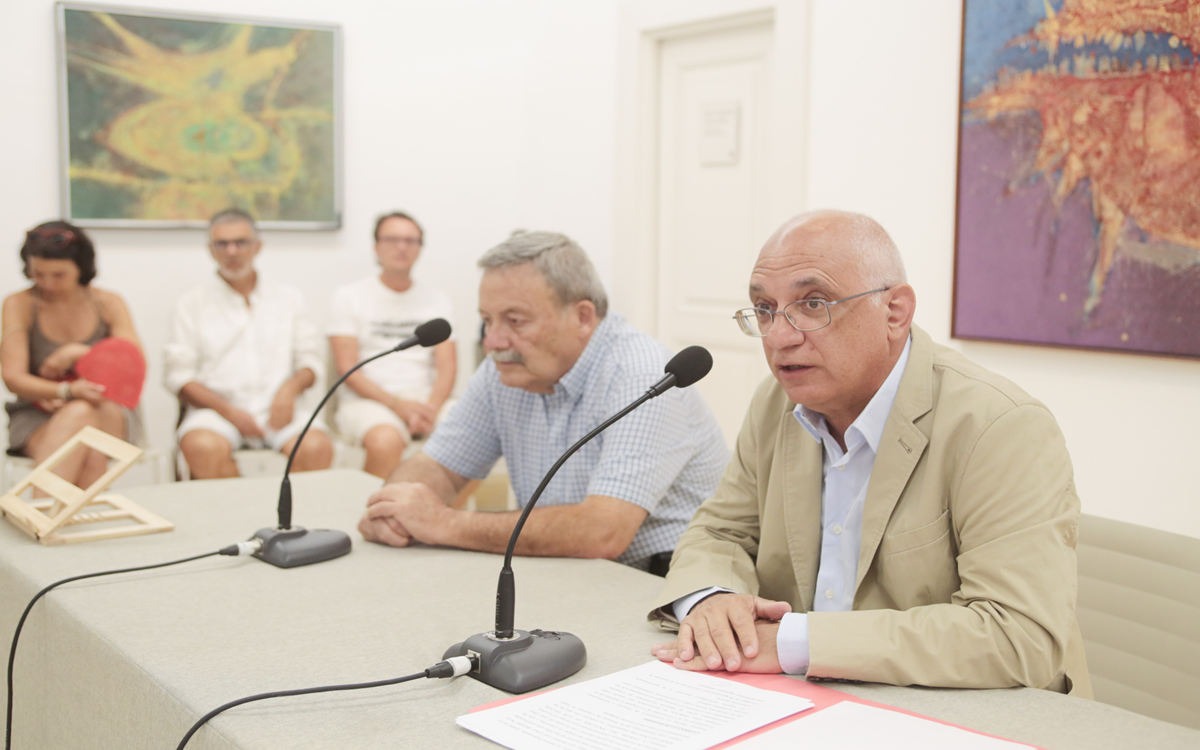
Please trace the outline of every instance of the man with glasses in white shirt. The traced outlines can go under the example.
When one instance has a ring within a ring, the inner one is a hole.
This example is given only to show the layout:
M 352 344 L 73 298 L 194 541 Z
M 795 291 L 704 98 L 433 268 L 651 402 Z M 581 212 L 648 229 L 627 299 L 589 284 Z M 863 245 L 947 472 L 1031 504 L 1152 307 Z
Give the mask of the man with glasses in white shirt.
M 316 329 L 306 318 L 301 292 L 291 287 L 262 280 L 253 265 L 262 244 L 251 216 L 240 209 L 227 209 L 213 216 L 208 231 L 210 253 L 217 265 L 217 273 L 203 284 L 185 293 L 177 303 L 170 340 L 165 351 L 165 387 L 177 394 L 185 410 L 176 435 L 192 478 L 201 479 L 239 476 L 233 450 L 243 447 L 266 447 L 289 455 L 312 410 L 297 408 L 297 399 L 323 376 L 322 345 Z M 333 455 L 332 444 L 319 418 L 305 437 L 291 468 L 293 472 L 329 468 Z
M 1046 407 L 1010 383 L 934 342 L 912 322 L 916 301 L 894 244 L 879 224 L 861 215 L 825 210 L 795 217 L 768 239 L 750 276 L 750 306 L 734 315 L 744 334 L 760 338 L 773 376 L 758 388 L 736 444 L 735 455 L 715 495 L 702 505 L 676 548 L 664 592 L 650 618 L 680 633 L 651 652 L 682 669 L 804 673 L 810 678 L 953 687 L 1033 686 L 1090 697 L 1090 685 L 1074 608 L 1076 589 L 1075 543 L 1080 507 L 1064 437 Z

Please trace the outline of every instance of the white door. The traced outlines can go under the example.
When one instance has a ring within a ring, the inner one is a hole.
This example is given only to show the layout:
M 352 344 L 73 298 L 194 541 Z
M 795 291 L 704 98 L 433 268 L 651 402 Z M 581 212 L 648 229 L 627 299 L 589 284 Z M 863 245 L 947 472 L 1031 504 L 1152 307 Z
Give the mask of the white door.
M 770 142 L 769 106 L 773 29 L 771 21 L 665 39 L 660 42 L 658 99 L 657 292 L 658 338 L 675 351 L 690 344 L 702 344 L 714 354 L 714 371 L 698 385 L 732 445 L 756 385 L 769 373 L 759 341 L 741 333 L 732 317 L 735 310 L 748 306 L 749 274 L 760 247 L 780 219 L 768 209 Z

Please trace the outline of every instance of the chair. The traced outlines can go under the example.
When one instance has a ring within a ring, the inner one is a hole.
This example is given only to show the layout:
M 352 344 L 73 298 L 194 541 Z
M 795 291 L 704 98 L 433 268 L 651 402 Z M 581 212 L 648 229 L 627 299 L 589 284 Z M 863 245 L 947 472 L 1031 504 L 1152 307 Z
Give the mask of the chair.
M 472 480 L 465 485 L 452 504 L 454 508 L 474 511 L 499 512 L 514 510 L 518 508 L 508 473 L 505 459 L 502 457 L 483 480 Z
M 1200 730 L 1200 539 L 1093 516 L 1082 515 L 1077 549 L 1079 568 L 1078 618 L 1084 641 L 1096 700 L 1160 719 Z
M 167 452 L 159 450 L 150 446 L 145 433 L 137 446 L 142 449 L 141 455 L 135 460 L 134 464 L 150 464 L 154 484 L 165 483 L 171 477 L 170 464 L 171 459 Z M 35 466 L 33 459 L 9 447 L 5 452 L 3 463 L 0 467 L 0 493 L 6 492 L 15 485 L 18 470 L 31 471 Z M 139 415 L 141 410 L 138 406 Z

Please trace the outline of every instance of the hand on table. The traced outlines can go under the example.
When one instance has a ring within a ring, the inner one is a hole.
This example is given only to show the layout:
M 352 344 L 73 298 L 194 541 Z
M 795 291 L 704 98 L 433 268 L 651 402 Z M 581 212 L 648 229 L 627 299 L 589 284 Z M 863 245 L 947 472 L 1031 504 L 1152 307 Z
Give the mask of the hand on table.
M 782 672 L 777 650 L 777 636 L 780 625 L 779 621 L 759 620 L 754 623 L 755 636 L 757 643 L 757 654 L 754 658 L 740 657 L 736 667 L 731 668 L 718 662 L 718 667 L 711 667 L 699 654 L 690 660 L 680 659 L 676 650 L 676 643 L 658 644 L 651 652 L 662 661 L 672 663 L 676 668 L 691 671 L 722 671 L 777 674 Z
M 737 671 L 780 671 L 775 645 L 778 621 L 791 610 L 790 604 L 749 595 L 724 592 L 711 595 L 695 605 L 681 623 L 677 639 L 671 642 L 656 644 L 651 649 L 653 655 L 680 668 Z
M 397 518 L 385 514 L 381 515 L 382 509 L 373 515 L 369 510 L 361 518 L 357 528 L 365 540 L 397 547 L 405 547 L 414 541 L 412 537 Z
M 439 543 L 439 534 L 443 529 L 448 515 L 453 513 L 432 490 L 424 484 L 401 482 L 386 485 L 369 498 L 367 509 L 357 527 L 365 540 L 383 543 L 399 547 L 407 546 L 414 541 L 435 544 Z

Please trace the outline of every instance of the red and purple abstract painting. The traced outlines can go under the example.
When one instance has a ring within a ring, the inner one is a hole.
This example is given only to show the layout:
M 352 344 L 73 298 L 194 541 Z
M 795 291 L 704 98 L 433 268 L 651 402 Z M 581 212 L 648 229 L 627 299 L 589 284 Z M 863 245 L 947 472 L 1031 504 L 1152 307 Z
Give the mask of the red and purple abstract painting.
M 1200 50 L 1200 0 L 965 0 L 960 125 L 954 317 L 954 337 L 1200 358 L 1200 70 L 1194 50 Z

